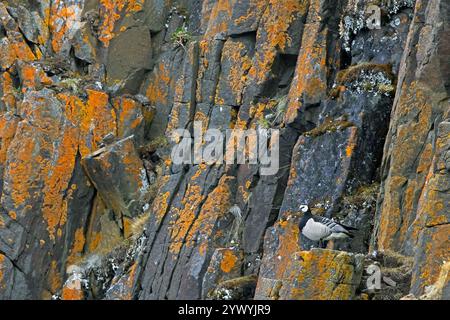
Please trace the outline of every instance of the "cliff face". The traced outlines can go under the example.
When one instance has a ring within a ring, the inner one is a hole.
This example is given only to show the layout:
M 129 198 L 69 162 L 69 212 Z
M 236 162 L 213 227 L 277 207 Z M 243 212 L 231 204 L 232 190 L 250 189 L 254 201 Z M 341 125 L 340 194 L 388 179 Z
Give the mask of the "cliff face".
M 374 299 L 412 297 L 449 299 L 448 262 L 450 258 L 450 205 L 449 2 L 444 0 L 415 0 L 370 1 L 348 0 L 44 0 L 0 1 L 0 299 Z M 200 121 L 205 129 L 248 129 L 271 128 L 280 130 L 280 168 L 275 175 L 262 175 L 262 164 L 205 164 L 179 165 L 171 162 L 172 142 L 168 139 L 176 128 L 194 129 L 194 121 Z M 299 205 L 307 203 L 317 215 L 326 215 L 359 229 L 352 240 L 337 242 L 332 250 L 322 250 L 299 233 Z M 367 284 L 374 266 L 382 269 L 381 286 L 373 292 Z M 373 6 L 380 9 L 381 27 L 369 27 Z M 239 208 L 242 220 L 229 212 L 232 207 Z

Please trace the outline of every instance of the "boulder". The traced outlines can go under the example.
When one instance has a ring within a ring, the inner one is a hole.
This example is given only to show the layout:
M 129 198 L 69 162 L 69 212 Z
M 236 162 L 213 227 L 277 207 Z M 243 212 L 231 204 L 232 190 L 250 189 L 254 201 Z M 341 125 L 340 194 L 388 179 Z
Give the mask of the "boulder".
M 114 213 L 126 237 L 130 235 L 130 228 L 131 220 L 141 214 L 146 203 L 146 197 L 149 186 L 145 169 L 141 160 L 138 155 L 133 142 L 133 137 L 131 136 L 104 147 L 82 159 L 82 163 L 86 173 L 101 197 L 103 201 Z
M 346 300 L 353 299 L 357 288 L 360 282 L 362 274 L 364 256 L 344 252 L 318 249 L 314 249 L 310 251 L 296 252 L 289 257 L 292 261 L 281 277 L 274 279 L 268 279 L 260 276 L 257 287 L 255 297 L 257 299 L 292 300 Z
M 137 93 L 146 72 L 149 71 L 152 65 L 152 51 L 150 31 L 147 27 L 134 27 L 127 30 L 112 39 L 109 48 L 106 66 L 107 78 L 107 84 L 116 91 L 123 93 Z
M 207 270 L 203 278 L 202 291 L 202 298 L 210 297 L 214 295 L 213 292 L 221 282 L 235 278 L 237 278 L 241 275 L 241 271 L 243 259 L 243 252 L 237 248 L 220 248 L 215 250 Z

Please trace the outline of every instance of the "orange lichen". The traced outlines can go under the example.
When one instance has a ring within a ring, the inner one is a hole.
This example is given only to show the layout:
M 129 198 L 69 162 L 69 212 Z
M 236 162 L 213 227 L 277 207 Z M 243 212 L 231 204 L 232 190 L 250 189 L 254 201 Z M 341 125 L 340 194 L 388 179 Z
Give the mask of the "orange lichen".
M 72 264 L 78 260 L 82 254 L 84 250 L 85 243 L 86 241 L 83 228 L 79 228 L 75 231 L 74 238 L 74 239 L 72 247 L 70 251 L 69 257 L 67 259 L 67 263 L 68 265 Z
M 346 300 L 351 298 L 356 287 L 353 283 L 354 271 L 350 254 L 327 250 L 321 250 L 319 251 L 304 251 L 296 253 L 296 258 L 294 259 L 292 268 L 287 270 L 284 280 L 294 284 L 291 288 L 285 289 L 281 292 L 283 299 L 309 299 L 313 299 L 322 300 L 326 299 L 337 300 Z M 339 279 L 337 284 L 334 279 Z
M 103 18 L 99 27 L 99 35 L 98 39 L 102 42 L 105 47 L 108 47 L 110 42 L 116 35 L 114 31 L 116 24 L 120 19 L 123 13 L 125 12 L 125 16 L 128 16 L 133 13 L 141 11 L 145 0 L 100 0 L 100 16 Z
M 231 89 L 234 101 L 230 101 L 229 104 L 236 105 L 240 105 L 242 101 L 242 95 L 247 79 L 247 75 L 249 70 L 252 65 L 251 57 L 249 55 L 249 49 L 242 42 L 228 41 L 223 48 L 222 60 L 227 59 L 229 60 L 230 67 L 226 82 L 230 89 L 219 87 L 216 98 L 216 104 L 224 104 L 223 95 L 222 90 L 227 90 Z
M 49 235 L 50 239 L 55 240 L 54 234 L 57 226 L 63 226 L 67 219 L 68 203 L 72 198 L 72 191 L 70 187 L 70 181 L 75 165 L 76 156 L 78 149 L 78 130 L 72 126 L 68 126 L 61 134 L 63 135 L 58 149 L 54 151 L 55 158 L 44 180 L 44 188 L 43 190 L 44 198 L 42 206 L 42 214 L 47 223 Z
M 279 257 L 279 263 L 277 263 L 277 267 L 276 274 L 277 278 L 281 278 L 284 272 L 287 268 L 291 262 L 291 258 L 292 254 L 300 250 L 299 244 L 299 230 L 298 226 L 291 223 L 287 220 L 278 222 L 278 228 L 280 229 L 279 236 L 279 244 L 276 252 L 276 256 Z
M 392 239 L 391 235 L 397 231 L 400 227 L 401 220 L 400 215 L 401 211 L 397 206 L 397 204 L 400 200 L 400 194 L 395 192 L 390 192 L 391 187 L 394 190 L 406 184 L 407 179 L 400 177 L 390 177 L 390 186 L 386 190 L 382 208 L 382 212 L 389 212 L 390 219 L 382 216 L 380 220 L 380 224 L 378 236 L 378 245 L 381 250 L 385 250 L 390 248 L 390 244 L 393 239 Z
M 65 1 L 59 0 L 55 0 L 52 4 L 49 25 L 50 30 L 52 38 L 51 42 L 52 48 L 55 53 L 59 53 L 64 45 L 64 42 L 68 40 L 69 33 L 77 29 L 81 19 L 82 1 L 78 2 L 73 2 L 69 4 Z
M 38 139 L 28 138 L 23 137 L 20 141 L 13 140 L 8 151 L 17 150 L 14 156 L 14 161 L 11 162 L 8 168 L 6 168 L 8 177 L 10 178 L 11 191 L 11 198 L 16 208 L 28 202 L 27 200 L 30 196 L 29 191 L 29 187 L 35 184 L 33 177 L 31 174 L 32 170 L 31 163 L 35 163 L 36 160 L 41 160 L 40 157 L 33 158 L 33 154 L 29 151 L 35 149 Z
M 127 294 L 121 297 L 123 301 L 124 300 L 132 300 L 133 296 L 133 290 L 132 290 L 135 279 L 137 273 L 138 267 L 138 263 L 135 263 L 131 266 L 128 277 L 125 284 L 127 289 Z
M 237 26 L 244 24 L 249 20 L 254 18 L 255 19 L 259 18 L 262 14 L 263 9 L 265 9 L 268 3 L 268 0 L 239 0 L 242 2 L 247 2 L 246 6 L 248 6 L 247 12 L 243 15 L 239 17 L 234 20 L 234 24 Z M 234 6 L 238 5 L 242 5 L 243 4 L 234 3 Z
M 215 237 L 219 237 L 220 230 L 214 230 L 214 228 L 216 221 L 228 212 L 232 198 L 230 187 L 230 185 L 235 179 L 234 177 L 223 176 L 220 180 L 217 187 L 208 195 L 201 209 L 186 238 L 186 246 L 193 246 L 196 242 L 198 236 L 201 240 L 199 248 L 199 253 L 203 256 L 210 247 L 209 243 Z
M 7 114 L 0 116 L 0 135 L 1 139 L 0 150 L 0 164 L 4 164 L 6 160 L 8 148 L 13 139 L 16 132 L 17 125 L 18 119 L 10 114 Z
M 396 137 L 392 141 L 389 152 L 390 164 L 389 176 L 386 180 L 384 194 L 384 200 L 381 208 L 380 223 L 378 234 L 378 245 L 381 250 L 397 250 L 403 245 L 404 241 L 412 241 L 416 243 L 420 228 L 415 227 L 409 232 L 411 225 L 416 215 L 417 205 L 420 198 L 424 198 L 424 180 L 430 181 L 433 174 L 431 165 L 433 158 L 426 143 L 431 123 L 433 109 L 429 99 L 429 93 L 421 87 L 416 81 L 409 84 L 404 83 L 401 89 L 391 126 L 396 127 Z M 409 115 L 414 110 L 421 111 L 413 121 L 397 124 L 402 119 L 408 119 Z M 410 166 L 416 169 L 416 174 L 411 177 L 405 173 L 405 168 Z M 408 197 L 403 196 L 409 185 Z M 434 210 L 426 209 L 426 213 Z M 418 155 L 417 150 L 421 151 Z
M 128 97 L 122 97 L 114 100 L 113 104 L 116 111 L 118 115 L 117 123 L 118 127 L 117 131 L 118 137 L 122 138 L 126 138 L 126 133 L 130 129 L 135 129 L 142 123 L 143 119 L 141 110 L 142 106 L 136 101 Z
M 84 297 L 82 290 L 74 288 L 70 288 L 65 286 L 62 291 L 62 292 L 61 296 L 62 300 L 69 300 L 67 301 L 76 300 L 82 300 Z
M 234 0 L 218 0 L 213 7 L 209 16 L 209 23 L 204 37 L 209 37 L 213 36 L 218 33 L 226 31 L 232 16 L 232 7 Z
M 160 195 L 155 200 L 153 206 L 153 211 L 156 215 L 158 222 L 161 222 L 168 209 L 170 196 L 171 195 L 170 191 L 168 191 L 164 193 L 163 194 L 159 193 Z M 169 177 L 163 177 L 163 181 L 168 179 L 167 178 Z M 164 186 L 164 181 L 163 184 Z
M 37 58 L 31 49 L 26 43 L 24 39 L 20 33 L 18 32 L 11 32 L 8 34 L 11 41 L 11 52 L 15 53 L 15 55 L 16 59 L 22 61 L 26 62 L 30 62 L 36 60 Z
M 101 24 L 99 27 L 99 35 L 98 39 L 103 43 L 105 47 L 108 47 L 110 42 L 114 36 L 113 29 L 114 31 L 115 24 L 120 18 L 120 12 L 125 5 L 125 1 L 107 0 L 100 0 L 100 15 L 103 19 Z
M 4 103 L 6 107 L 6 110 L 14 110 L 15 108 L 16 102 L 16 98 L 14 93 L 14 89 L 13 80 L 10 73 L 9 72 L 5 72 L 1 74 L 0 85 L 2 85 L 2 94 L 3 92 L 1 99 Z
M 80 152 L 83 157 L 97 149 L 103 137 L 110 133 L 116 134 L 116 114 L 113 108 L 110 106 L 108 94 L 104 92 L 87 89 L 88 100 L 81 113 L 81 120 L 80 127 L 82 139 L 82 142 L 80 146 Z
M 288 30 L 292 23 L 297 18 L 306 13 L 309 1 L 287 0 L 270 0 L 268 5 L 265 10 L 260 23 L 262 27 L 258 32 L 257 37 L 257 42 L 262 42 L 261 48 L 256 52 L 253 64 L 249 72 L 249 76 L 258 83 L 262 83 L 270 77 L 270 72 L 278 52 L 284 52 L 287 47 L 291 45 L 292 40 L 289 35 Z
M 450 225 L 446 224 L 438 227 L 434 230 L 427 229 L 423 231 L 429 234 L 430 239 L 425 245 L 425 260 L 421 261 L 420 270 L 421 288 L 431 285 L 438 280 L 441 263 L 442 264 L 450 259 L 450 254 L 448 249 L 450 244 L 449 233 L 450 235 Z M 412 283 L 418 281 L 415 274 L 413 276 Z
M 346 157 L 349 158 L 352 156 L 355 146 L 354 144 L 348 144 L 345 151 L 346 151 Z
M 223 256 L 220 265 L 220 267 L 223 272 L 228 273 L 232 271 L 235 266 L 238 259 L 231 250 L 227 250 L 223 252 Z
M 302 98 L 314 99 L 318 101 L 326 96 L 327 83 L 326 82 L 327 76 L 326 58 L 327 56 L 326 35 L 327 29 L 321 30 L 321 23 L 313 23 L 305 26 L 304 36 L 302 40 L 301 48 L 293 81 L 288 97 L 288 107 L 285 118 L 287 123 L 291 123 L 296 119 L 298 110 L 302 107 Z
M 4 267 L 3 265 L 5 260 L 5 256 L 1 254 L 0 255 L 0 288 L 3 288 L 4 287 L 4 283 L 3 285 L 2 283 L 4 276 L 3 271 Z
M 170 136 L 173 131 L 181 127 L 183 124 L 180 123 L 180 115 L 181 109 L 186 108 L 185 104 L 175 102 L 172 108 L 170 116 L 170 120 L 167 126 L 166 131 L 166 135 Z
M 16 212 L 12 211 L 11 211 L 7 214 L 9 215 L 11 219 L 15 220 L 17 219 L 17 215 Z
M 57 292 L 61 287 L 62 285 L 62 278 L 60 273 L 58 269 L 58 262 L 54 260 L 52 260 L 50 266 L 49 275 L 48 273 L 48 278 L 50 290 L 53 293 Z
M 177 217 L 170 229 L 171 241 L 169 251 L 175 254 L 179 253 L 183 245 L 184 240 L 192 224 L 195 220 L 196 213 L 201 203 L 206 196 L 202 194 L 201 186 L 191 183 L 187 187 L 186 193 L 182 201 L 183 206 L 175 216 Z
M 152 74 L 152 77 L 146 90 L 146 96 L 149 100 L 151 104 L 155 105 L 156 104 L 166 104 L 168 101 L 168 88 L 171 82 L 171 79 L 168 68 L 164 62 L 161 62 L 157 68 L 156 67 Z
M 91 239 L 89 243 L 89 252 L 94 252 L 99 246 L 102 240 L 102 233 L 100 232 L 93 232 L 92 236 L 91 234 Z

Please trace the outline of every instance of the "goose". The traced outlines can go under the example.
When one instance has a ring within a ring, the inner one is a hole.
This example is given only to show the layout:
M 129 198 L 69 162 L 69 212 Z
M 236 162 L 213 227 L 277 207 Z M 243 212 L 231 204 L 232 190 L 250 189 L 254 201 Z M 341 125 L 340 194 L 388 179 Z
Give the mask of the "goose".
M 358 229 L 351 227 L 343 225 L 331 219 L 324 217 L 314 216 L 307 205 L 301 205 L 300 210 L 303 214 L 302 218 L 299 225 L 300 231 L 305 237 L 313 241 L 319 241 L 321 245 L 323 241 L 326 241 L 340 239 L 353 238 L 354 236 L 351 232 Z

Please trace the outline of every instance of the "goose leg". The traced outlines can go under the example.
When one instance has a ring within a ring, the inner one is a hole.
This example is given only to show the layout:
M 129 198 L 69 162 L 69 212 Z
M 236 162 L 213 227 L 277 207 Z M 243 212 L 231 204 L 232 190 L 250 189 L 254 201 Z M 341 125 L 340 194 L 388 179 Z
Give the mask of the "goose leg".
M 333 250 L 334 250 L 334 240 L 329 240 L 331 241 L 328 241 L 326 248 L 326 249 Z
M 328 241 L 326 240 L 321 240 L 320 243 L 320 248 L 323 249 L 327 247 Z

